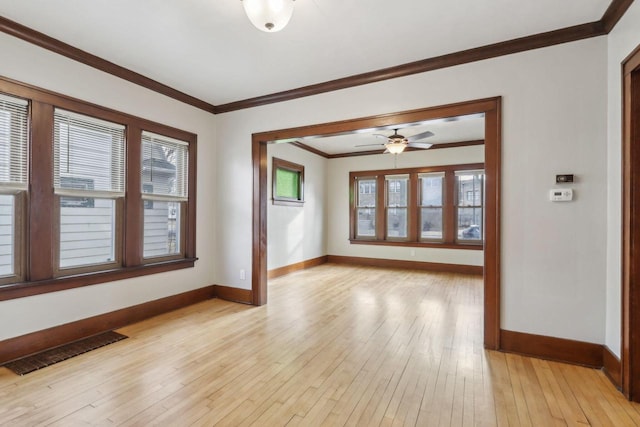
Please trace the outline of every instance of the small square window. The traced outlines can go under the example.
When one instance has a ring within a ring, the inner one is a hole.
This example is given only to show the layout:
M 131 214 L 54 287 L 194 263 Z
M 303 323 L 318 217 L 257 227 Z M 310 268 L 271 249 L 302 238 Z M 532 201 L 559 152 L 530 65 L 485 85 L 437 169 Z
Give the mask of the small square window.
M 272 164 L 273 169 L 272 178 L 273 204 L 286 205 L 301 205 L 304 201 L 304 166 L 294 163 L 279 159 L 274 157 Z

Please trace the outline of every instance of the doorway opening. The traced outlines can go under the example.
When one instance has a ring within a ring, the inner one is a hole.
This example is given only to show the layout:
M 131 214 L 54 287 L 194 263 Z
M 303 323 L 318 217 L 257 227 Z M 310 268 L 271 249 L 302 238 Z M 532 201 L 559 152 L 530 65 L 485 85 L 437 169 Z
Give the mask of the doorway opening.
M 364 129 L 378 128 L 430 120 L 477 114 L 484 114 L 485 214 L 484 269 L 484 346 L 489 349 L 500 349 L 500 204 L 501 160 L 501 98 L 497 97 L 441 106 L 329 123 L 259 133 L 252 136 L 253 192 L 252 298 L 252 304 L 262 305 L 267 303 L 267 152 L 267 145 L 276 141 L 287 141 L 294 142 L 300 138 L 312 136 L 333 135 L 353 132 Z

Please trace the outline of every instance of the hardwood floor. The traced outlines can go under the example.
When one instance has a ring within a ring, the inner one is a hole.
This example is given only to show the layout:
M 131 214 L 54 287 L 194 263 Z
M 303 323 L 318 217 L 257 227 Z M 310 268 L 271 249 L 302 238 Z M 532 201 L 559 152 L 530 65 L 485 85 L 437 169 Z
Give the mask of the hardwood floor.
M 118 330 L 131 338 L 21 377 L 0 367 L 0 426 L 111 426 L 191 426 L 305 426 L 314 425 L 337 426 L 559 426 L 572 425 L 627 426 L 640 425 L 640 406 L 626 401 L 600 371 L 482 349 L 482 281 L 481 277 L 327 264 L 270 281 L 268 306 L 252 307 L 214 299 Z

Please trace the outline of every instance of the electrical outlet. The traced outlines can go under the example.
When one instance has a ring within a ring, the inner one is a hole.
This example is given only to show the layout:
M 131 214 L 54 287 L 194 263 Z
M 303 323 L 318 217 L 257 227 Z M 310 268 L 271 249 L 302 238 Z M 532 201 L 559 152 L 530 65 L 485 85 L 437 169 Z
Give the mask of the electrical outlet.
M 243 269 L 241 269 L 240 272 L 240 280 L 245 280 L 246 278 L 245 270 Z

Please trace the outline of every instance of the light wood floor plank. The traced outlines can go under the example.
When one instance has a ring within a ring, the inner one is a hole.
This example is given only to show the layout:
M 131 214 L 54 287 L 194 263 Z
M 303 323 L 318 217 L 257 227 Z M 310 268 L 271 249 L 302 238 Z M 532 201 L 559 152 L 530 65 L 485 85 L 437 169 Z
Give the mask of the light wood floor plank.
M 130 338 L 19 378 L 0 367 L 0 426 L 190 426 L 486 426 L 640 426 L 640 406 L 626 401 L 600 371 L 482 349 L 482 278 L 471 276 L 327 264 L 270 281 L 268 305 L 257 308 L 214 299 L 120 329 Z

